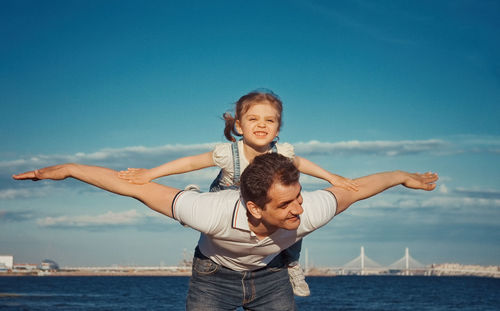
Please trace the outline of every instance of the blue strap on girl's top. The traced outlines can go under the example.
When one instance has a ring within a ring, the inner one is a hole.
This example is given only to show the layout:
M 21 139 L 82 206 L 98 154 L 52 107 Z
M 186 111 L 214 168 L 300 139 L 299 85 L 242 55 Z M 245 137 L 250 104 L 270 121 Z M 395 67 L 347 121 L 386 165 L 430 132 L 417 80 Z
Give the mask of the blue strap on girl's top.
M 238 146 L 238 142 L 232 142 L 231 146 L 232 152 L 234 173 L 233 177 L 233 181 L 232 185 L 226 185 L 222 184 L 222 173 L 223 175 L 222 168 L 218 175 L 215 179 L 210 186 L 210 192 L 216 192 L 227 189 L 239 189 L 240 173 L 240 160 Z
M 278 153 L 277 146 L 276 148 L 277 142 L 277 140 L 275 140 L 270 143 L 270 148 L 272 153 Z
M 234 172 L 233 179 L 233 185 L 238 185 L 239 187 L 240 177 L 240 158 L 239 153 L 238 142 L 233 142 L 232 145 L 233 165 Z

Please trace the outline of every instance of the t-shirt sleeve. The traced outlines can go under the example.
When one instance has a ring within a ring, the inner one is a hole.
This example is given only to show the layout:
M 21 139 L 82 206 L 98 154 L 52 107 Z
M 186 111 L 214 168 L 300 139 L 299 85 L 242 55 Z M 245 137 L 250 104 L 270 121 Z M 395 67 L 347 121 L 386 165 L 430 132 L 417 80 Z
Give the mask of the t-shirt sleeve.
M 332 220 L 335 215 L 337 206 L 337 201 L 335 196 L 332 192 L 325 190 L 319 190 L 312 192 L 302 192 L 303 202 L 302 206 L 304 211 L 301 217 L 301 223 L 300 228 L 303 233 L 309 233 L 323 226 Z
M 289 158 L 293 159 L 295 157 L 294 146 L 288 143 L 280 143 L 276 145 L 276 146 L 278 153 Z
M 217 192 L 201 193 L 194 191 L 181 191 L 176 196 L 172 204 L 172 208 L 173 218 L 178 221 L 183 225 L 188 226 L 198 231 L 208 235 L 212 235 L 221 230 L 224 223 L 223 219 L 227 218 L 227 213 L 232 214 L 232 209 L 226 208 L 228 204 L 234 204 L 234 200 L 227 199 L 223 192 Z
M 232 168 L 233 163 L 232 160 L 232 150 L 231 143 L 222 143 L 216 145 L 213 151 L 213 160 L 216 166 L 221 167 L 219 168 L 225 169 Z

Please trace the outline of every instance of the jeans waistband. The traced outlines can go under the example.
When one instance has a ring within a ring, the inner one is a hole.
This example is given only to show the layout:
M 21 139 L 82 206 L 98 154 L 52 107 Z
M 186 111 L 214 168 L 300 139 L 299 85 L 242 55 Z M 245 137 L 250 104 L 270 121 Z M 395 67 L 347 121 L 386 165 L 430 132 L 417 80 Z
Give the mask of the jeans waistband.
M 282 257 L 282 253 L 280 253 L 269 263 L 265 266 L 258 269 L 251 271 L 255 272 L 271 268 L 282 268 L 286 266 L 286 264 L 284 258 Z M 201 259 L 207 260 L 207 259 L 212 261 L 213 262 L 210 258 L 204 255 L 200 250 L 198 246 L 196 246 L 194 254 L 194 257 Z M 216 264 L 226 269 L 233 270 L 222 265 L 218 264 L 214 262 L 214 264 Z

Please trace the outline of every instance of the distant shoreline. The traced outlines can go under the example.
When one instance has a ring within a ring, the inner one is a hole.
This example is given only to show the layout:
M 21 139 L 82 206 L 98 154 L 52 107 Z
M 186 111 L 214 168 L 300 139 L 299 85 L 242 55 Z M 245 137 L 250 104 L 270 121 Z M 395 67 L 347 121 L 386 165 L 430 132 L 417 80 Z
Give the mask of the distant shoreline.
M 56 272 L 44 275 L 21 273 L 4 273 L 0 274 L 0 278 L 21 277 L 190 277 L 192 273 L 180 273 L 176 274 L 168 273 L 65 273 Z M 412 275 L 408 276 L 392 274 L 366 275 L 358 275 L 354 274 L 346 275 L 333 275 L 327 274 L 323 275 L 317 274 L 312 275 L 306 275 L 306 277 L 320 278 L 347 277 L 432 277 L 449 277 L 447 278 L 464 277 L 491 278 L 497 279 L 498 277 L 490 275 L 426 275 L 428 276 L 420 275 Z M 0 293 L 0 298 L 2 294 Z
M 180 271 L 176 272 L 168 271 L 111 271 L 103 272 L 81 271 L 70 271 L 30 272 L 8 272 L 0 273 L 0 277 L 61 277 L 191 277 L 191 270 L 187 271 Z M 306 274 L 307 277 L 328 277 L 359 276 L 363 277 L 378 276 L 389 276 L 412 277 L 470 277 L 493 278 L 499 278 L 498 275 L 490 274 L 415 274 L 411 275 L 395 274 L 367 274 L 363 275 L 359 274 L 346 274 L 314 273 Z
M 41 276 L 39 277 L 48 276 L 62 277 L 69 276 L 191 276 L 191 271 L 149 271 L 87 271 L 83 270 L 69 271 L 59 270 L 61 271 L 42 271 L 20 272 L 10 272 L 0 273 L 0 277 L 31 276 Z
M 190 263 L 178 266 L 122 266 L 88 267 L 61 267 L 41 268 L 35 265 L 16 265 L 11 269 L 0 271 L 0 277 L 5 276 L 191 276 L 191 267 Z M 426 267 L 415 269 L 399 269 L 375 268 L 342 268 L 312 267 L 308 268 L 304 274 L 308 276 L 331 277 L 335 276 L 354 275 L 369 276 L 367 275 L 393 276 L 470 276 L 500 278 L 500 266 L 463 265 L 454 263 L 446 263 L 442 264 L 434 264 Z

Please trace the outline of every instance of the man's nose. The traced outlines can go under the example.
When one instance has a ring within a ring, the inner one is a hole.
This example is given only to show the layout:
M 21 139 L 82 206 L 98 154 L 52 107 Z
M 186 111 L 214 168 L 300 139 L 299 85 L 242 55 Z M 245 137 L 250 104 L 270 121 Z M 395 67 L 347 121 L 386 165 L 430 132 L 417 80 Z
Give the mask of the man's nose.
M 303 209 L 301 205 L 302 204 L 297 201 L 299 200 L 295 200 L 292 204 L 293 204 L 293 206 L 291 210 L 291 213 L 294 215 L 301 215 L 303 213 Z

